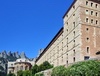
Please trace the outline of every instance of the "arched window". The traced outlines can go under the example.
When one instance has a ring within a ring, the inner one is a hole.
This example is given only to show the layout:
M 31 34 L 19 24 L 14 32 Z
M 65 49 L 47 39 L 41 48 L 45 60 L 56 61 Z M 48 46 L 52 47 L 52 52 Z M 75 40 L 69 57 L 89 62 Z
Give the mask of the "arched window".
M 21 70 L 23 71 L 23 66 L 21 66 L 20 69 Z
M 25 66 L 25 70 L 28 70 L 28 66 Z

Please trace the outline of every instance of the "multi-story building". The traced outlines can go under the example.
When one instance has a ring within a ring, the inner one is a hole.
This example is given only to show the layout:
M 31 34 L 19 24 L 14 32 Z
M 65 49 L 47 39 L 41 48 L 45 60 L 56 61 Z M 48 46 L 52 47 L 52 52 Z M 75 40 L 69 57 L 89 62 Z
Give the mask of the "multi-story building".
M 100 51 L 100 20 L 100 1 L 98 0 L 74 0 L 74 1 L 70 7 L 64 15 L 63 18 L 64 23 L 64 27 L 62 28 L 61 29 L 57 34 L 47 46 L 44 50 L 39 56 L 36 61 L 36 65 L 37 63 L 38 65 L 44 62 L 44 61 L 48 61 L 55 66 L 62 65 L 68 65 L 68 64 L 80 61 L 86 60 L 92 58 L 98 57 L 99 56 L 95 54 L 99 51 Z
M 36 63 L 33 61 L 28 61 L 30 60 L 25 58 L 22 58 L 18 59 L 16 61 L 12 62 L 8 62 L 8 75 L 10 72 L 16 74 L 17 76 L 17 71 L 22 70 L 23 71 L 28 70 L 32 69 L 30 68 Z

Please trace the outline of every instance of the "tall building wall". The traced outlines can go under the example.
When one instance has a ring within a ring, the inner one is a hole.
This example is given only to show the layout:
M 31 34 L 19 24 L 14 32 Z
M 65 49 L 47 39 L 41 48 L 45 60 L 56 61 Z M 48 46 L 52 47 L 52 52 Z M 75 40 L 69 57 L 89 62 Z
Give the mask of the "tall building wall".
M 62 65 L 70 65 L 68 64 L 72 63 L 84 60 L 91 58 L 93 58 L 97 57 L 96 52 L 100 51 L 100 42 L 99 44 L 100 38 L 100 5 L 98 1 L 96 3 L 95 1 L 97 0 L 74 0 L 74 1 L 68 10 L 63 17 L 64 25 L 63 29 L 58 32 L 58 33 L 49 44 L 44 51 L 36 61 L 36 64 L 42 64 L 44 61 L 48 61 L 55 66 Z

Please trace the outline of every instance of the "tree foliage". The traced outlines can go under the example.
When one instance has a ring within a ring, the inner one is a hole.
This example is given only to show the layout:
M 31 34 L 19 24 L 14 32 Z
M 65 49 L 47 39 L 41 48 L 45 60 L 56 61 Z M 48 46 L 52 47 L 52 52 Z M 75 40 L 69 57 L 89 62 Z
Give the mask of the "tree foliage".
M 91 61 L 78 62 L 80 63 L 73 64 L 73 65 L 68 67 L 66 71 L 67 75 L 66 73 L 66 76 L 100 76 L 100 62 L 95 60 L 89 60 Z
M 87 61 L 76 63 L 66 68 L 63 66 L 58 66 L 54 68 L 53 69 L 51 75 L 52 76 L 100 76 L 100 61 L 92 60 L 88 60 L 90 61 Z
M 33 75 L 41 71 L 46 70 L 52 68 L 53 68 L 53 64 L 52 66 L 48 61 L 46 61 L 44 62 L 38 66 L 38 65 L 35 64 L 32 68 L 32 73 Z
M 38 72 L 38 65 L 36 64 L 32 67 L 31 71 L 32 69 L 32 74 L 34 74 Z
M 17 76 L 23 76 L 23 72 L 24 71 L 21 70 L 17 71 Z
M 66 68 L 63 66 L 58 66 L 54 68 L 53 69 L 51 75 L 52 76 L 66 76 Z
M 31 71 L 27 70 L 26 70 L 24 71 L 23 72 L 23 76 L 32 76 L 32 75 Z
M 10 73 L 5 76 L 15 76 L 15 74 L 11 73 Z
M 45 75 L 41 72 L 40 72 L 36 74 L 34 75 L 36 76 L 43 76 Z

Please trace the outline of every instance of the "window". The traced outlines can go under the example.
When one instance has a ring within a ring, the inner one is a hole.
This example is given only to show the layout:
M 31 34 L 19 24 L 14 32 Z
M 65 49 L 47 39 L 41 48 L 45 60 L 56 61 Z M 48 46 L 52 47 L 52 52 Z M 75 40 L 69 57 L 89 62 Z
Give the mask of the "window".
M 67 39 L 67 44 L 68 42 L 68 37 Z
M 73 42 L 75 43 L 75 39 Z
M 86 18 L 86 22 L 88 22 L 88 18 Z
M 98 16 L 98 13 L 96 11 L 95 16 Z
M 62 43 L 62 48 L 63 46 L 63 41 Z
M 91 23 L 93 23 L 93 19 L 91 19 Z
M 91 15 L 93 15 L 93 11 L 91 11 Z
M 96 4 L 95 7 L 96 8 L 99 6 Z
M 75 9 L 75 6 L 73 6 L 73 9 Z
M 93 5 L 93 3 L 91 3 L 91 8 Z
M 73 56 L 75 56 L 75 50 L 73 50 Z
M 75 18 L 75 14 L 73 14 L 73 18 Z
M 86 28 L 86 32 L 88 32 L 89 28 Z
M 23 71 L 23 69 L 24 71 L 23 66 L 21 66 L 20 69 L 21 70 Z
M 68 33 L 68 28 L 67 31 Z
M 86 14 L 88 14 L 88 10 L 86 10 Z
M 73 33 L 73 34 L 75 38 L 75 30 Z
M 88 56 L 84 56 L 84 60 L 87 60 L 91 57 Z
M 67 59 L 67 63 L 68 65 L 68 61 Z
M 75 29 L 75 22 L 73 22 L 73 25 Z
M 86 41 L 89 42 L 89 38 L 86 38 Z
M 98 24 L 98 20 L 96 20 L 96 24 Z
M 67 24 L 68 26 L 68 21 Z
M 65 16 L 68 17 L 68 15 Z
M 73 62 L 75 62 L 75 56 L 73 59 Z
M 89 48 L 88 46 L 86 52 L 89 53 Z
M 67 57 L 68 60 L 68 54 L 67 52 L 66 56 L 67 54 L 66 58 Z
M 88 1 L 86 1 L 86 5 L 88 5 Z

